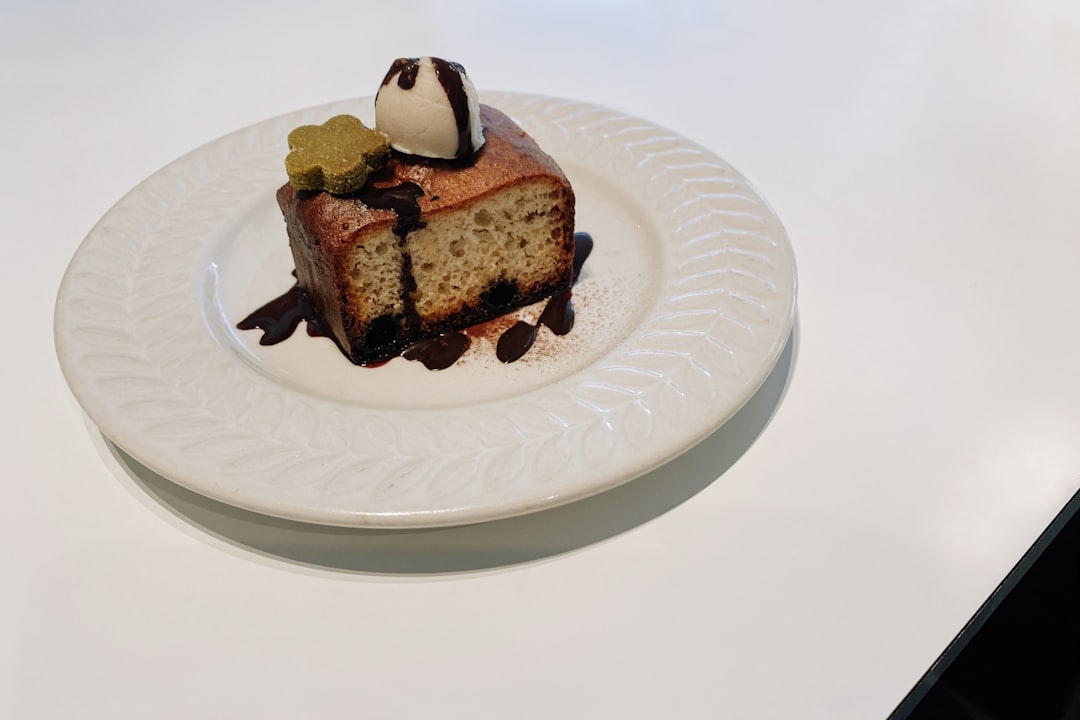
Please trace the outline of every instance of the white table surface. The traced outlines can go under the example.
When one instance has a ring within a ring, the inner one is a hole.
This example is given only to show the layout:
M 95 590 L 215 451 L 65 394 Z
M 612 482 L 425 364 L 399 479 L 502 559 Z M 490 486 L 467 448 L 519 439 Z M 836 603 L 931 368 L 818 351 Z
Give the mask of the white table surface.
M 575 717 L 882 718 L 888 716 L 1080 486 L 1080 281 L 1080 6 L 1070 0 L 762 3 L 566 1 L 417 3 L 239 2 L 3 2 L 0 6 L 3 288 L 8 337 L 2 354 L 4 499 L 0 506 L 0 716 L 15 718 Z M 800 269 L 797 329 L 773 376 L 737 417 L 690 453 L 616 491 L 562 509 L 481 526 L 400 533 L 309 528 L 235 511 L 174 487 L 109 446 L 82 413 L 60 374 L 52 338 L 54 299 L 65 265 L 96 220 L 129 189 L 179 155 L 232 130 L 294 109 L 373 92 L 391 58 L 425 53 L 460 60 L 479 87 L 569 97 L 635 114 L 690 137 L 734 164 L 768 197 L 788 229 Z

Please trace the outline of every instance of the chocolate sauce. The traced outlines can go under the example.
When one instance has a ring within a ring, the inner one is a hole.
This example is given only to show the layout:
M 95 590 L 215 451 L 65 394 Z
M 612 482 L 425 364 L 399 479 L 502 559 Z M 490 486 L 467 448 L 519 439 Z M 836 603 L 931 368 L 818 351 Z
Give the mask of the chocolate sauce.
M 388 85 L 395 74 L 399 72 L 397 83 L 401 89 L 408 90 L 414 87 L 419 68 L 418 58 L 398 58 L 392 64 L 381 84 L 383 86 Z
M 395 211 L 398 219 L 393 229 L 394 234 L 402 239 L 412 230 L 425 227 L 427 223 L 420 219 L 421 209 L 417 199 L 425 193 L 420 186 L 412 182 L 404 182 L 392 187 L 378 187 L 368 184 L 354 196 L 370 208 Z
M 260 307 L 237 325 L 240 330 L 259 329 L 264 331 L 260 345 L 272 345 L 283 341 L 292 335 L 301 320 L 306 321 L 308 335 L 332 337 L 316 311 L 310 297 L 296 284 L 282 295 Z M 535 325 L 520 320 L 501 334 L 496 345 L 496 355 L 503 364 L 513 362 L 524 356 L 535 342 L 540 327 L 545 326 L 557 335 L 567 335 L 573 327 L 575 317 L 569 289 L 551 297 Z M 467 331 L 449 333 L 415 343 L 400 353 L 405 359 L 421 361 L 429 370 L 440 370 L 452 366 L 470 346 L 470 339 Z M 588 233 L 578 232 L 574 234 L 575 248 L 573 267 L 573 283 L 577 282 L 581 270 L 593 247 L 593 240 Z M 366 367 L 380 367 L 385 361 L 370 363 Z M 390 192 L 387 196 L 399 197 Z M 388 205 L 387 209 L 397 209 Z
M 412 260 L 410 254 L 405 251 L 405 239 L 409 232 L 426 227 L 426 222 L 421 219 L 421 210 L 418 198 L 425 194 L 423 189 L 414 182 L 406 181 L 397 185 L 381 187 L 369 183 L 354 196 L 370 208 L 386 210 L 391 210 L 396 214 L 397 219 L 392 231 L 397 237 L 402 250 L 402 268 L 401 277 L 403 288 L 401 296 L 408 325 L 414 325 L 419 322 L 412 294 L 415 289 L 415 281 L 412 269 Z
M 283 341 L 292 335 L 302 320 L 306 322 L 308 335 L 330 337 L 329 331 L 315 309 L 310 297 L 296 284 L 285 293 L 267 303 L 253 312 L 236 325 L 240 330 L 263 329 L 263 335 L 260 339 L 260 345 L 273 345 Z
M 593 239 L 589 233 L 585 232 L 575 232 L 574 237 L 574 252 L 573 267 L 572 284 L 576 284 L 582 268 L 586 260 L 592 252 L 594 243 Z
M 555 334 L 560 336 L 568 334 L 574 326 L 575 313 L 571 300 L 572 294 L 570 289 L 552 296 L 549 300 L 535 325 L 522 321 L 517 322 L 501 334 L 496 345 L 496 356 L 502 363 L 511 363 L 523 357 L 531 348 L 535 342 L 541 325 L 547 327 Z M 572 284 L 576 283 L 582 268 L 593 247 L 593 240 L 588 233 L 579 232 L 574 235 L 575 247 Z
M 408 360 L 420 361 L 430 370 L 440 370 L 450 367 L 463 355 L 470 345 L 470 340 L 467 335 L 460 333 L 449 333 L 417 342 L 402 352 L 402 357 Z
M 460 159 L 469 157 L 475 153 L 476 149 L 473 144 L 469 124 L 469 116 L 468 97 L 464 87 L 463 78 L 466 74 L 463 66 L 458 63 L 432 57 L 431 60 L 437 76 L 446 94 L 454 114 L 458 135 L 458 144 L 455 158 Z
M 548 302 L 538 321 L 538 325 L 546 326 L 555 334 L 560 336 L 568 334 L 572 330 L 575 317 L 574 309 L 571 300 L 571 291 L 566 291 L 552 297 Z
M 466 74 L 464 67 L 459 63 L 432 57 L 431 62 L 437 77 L 446 95 L 454 115 L 458 136 L 458 142 L 455 158 L 459 160 L 471 157 L 476 151 L 470 131 L 468 97 L 464 87 L 463 78 Z M 404 90 L 411 90 L 415 85 L 420 67 L 419 58 L 398 58 L 391 65 L 380 86 L 387 86 L 396 74 L 398 87 Z
M 523 321 L 518 321 L 501 335 L 496 345 L 496 356 L 502 363 L 512 363 L 525 355 L 535 342 L 539 327 Z
M 524 356 L 535 343 L 540 327 L 546 326 L 556 335 L 567 335 L 572 328 L 574 321 L 574 310 L 571 301 L 571 291 L 566 291 L 551 297 L 536 324 L 519 321 L 501 334 L 496 347 L 496 356 L 504 363 L 514 362 Z
M 551 297 L 535 325 L 520 321 L 514 324 L 501 335 L 497 343 L 496 354 L 499 360 L 505 363 L 513 362 L 525 355 L 535 342 L 539 328 L 546 325 L 555 335 L 567 335 L 573 328 L 575 313 L 571 300 L 572 294 L 569 289 Z M 587 232 L 577 232 L 574 236 L 575 245 L 572 284 L 576 284 L 582 268 L 593 248 L 593 239 Z

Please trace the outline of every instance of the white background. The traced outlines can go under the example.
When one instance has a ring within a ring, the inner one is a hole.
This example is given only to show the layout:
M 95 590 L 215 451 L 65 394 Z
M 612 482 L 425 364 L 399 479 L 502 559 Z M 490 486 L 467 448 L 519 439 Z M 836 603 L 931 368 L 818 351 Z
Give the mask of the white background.
M 891 712 L 1080 485 L 1080 340 L 1076 331 L 1080 259 L 1080 10 L 1067 0 L 914 2 L 384 2 L 3 2 L 0 6 L 2 284 L 8 336 L 2 356 L 4 500 L 0 504 L 0 716 L 18 718 L 117 717 L 581 717 L 884 718 Z M 123 458 L 95 432 L 66 388 L 53 353 L 52 308 L 64 266 L 95 221 L 129 189 L 172 159 L 227 132 L 297 108 L 373 93 L 393 57 L 431 54 L 463 62 L 478 87 L 569 97 L 637 115 L 690 137 L 731 162 L 767 196 L 788 229 L 799 265 L 798 329 L 776 372 L 743 413 L 692 453 L 617 491 L 558 511 L 478 527 L 401 534 L 310 529 L 232 511 L 185 493 Z

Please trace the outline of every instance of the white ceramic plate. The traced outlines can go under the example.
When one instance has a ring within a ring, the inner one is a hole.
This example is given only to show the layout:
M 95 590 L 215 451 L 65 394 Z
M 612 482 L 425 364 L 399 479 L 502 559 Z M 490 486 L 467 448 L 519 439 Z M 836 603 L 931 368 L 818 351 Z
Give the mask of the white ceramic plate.
M 580 102 L 517 94 L 487 94 L 482 100 L 512 115 L 562 166 L 577 192 L 577 227 L 592 234 L 596 246 L 573 293 L 578 323 L 570 335 L 558 338 L 544 330 L 534 350 L 513 365 L 499 363 L 489 342 L 477 342 L 457 364 L 438 373 L 400 358 L 378 368 L 353 367 L 329 340 L 299 332 L 279 346 L 259 346 L 259 331 L 236 331 L 238 320 L 291 285 L 291 257 L 273 191 L 284 181 L 283 160 L 288 130 L 347 112 L 372 120 L 371 98 L 316 107 L 257 124 L 195 150 L 144 181 L 107 213 L 78 249 L 62 282 L 56 307 L 55 334 L 59 362 L 76 397 L 103 434 L 151 469 L 194 491 L 237 506 L 280 517 L 341 526 L 412 527 L 460 524 L 507 517 L 569 502 L 621 484 L 682 453 L 721 426 L 754 393 L 774 365 L 792 328 L 796 281 L 793 254 L 782 226 L 760 195 L 734 169 L 704 148 L 647 122 Z

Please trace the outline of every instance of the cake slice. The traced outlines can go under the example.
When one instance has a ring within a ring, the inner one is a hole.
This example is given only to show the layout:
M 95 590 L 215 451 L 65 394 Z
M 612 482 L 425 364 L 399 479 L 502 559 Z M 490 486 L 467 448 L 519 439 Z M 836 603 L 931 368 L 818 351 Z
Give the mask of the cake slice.
M 278 189 L 277 199 L 284 216 L 300 289 L 307 293 L 333 339 L 354 363 L 367 364 L 393 357 L 415 342 L 486 321 L 571 287 L 574 246 L 574 192 L 559 166 L 510 118 L 490 106 L 479 106 L 484 144 L 465 160 L 428 159 L 393 151 L 385 168 L 372 174 L 361 190 L 345 195 L 297 189 L 291 182 Z

